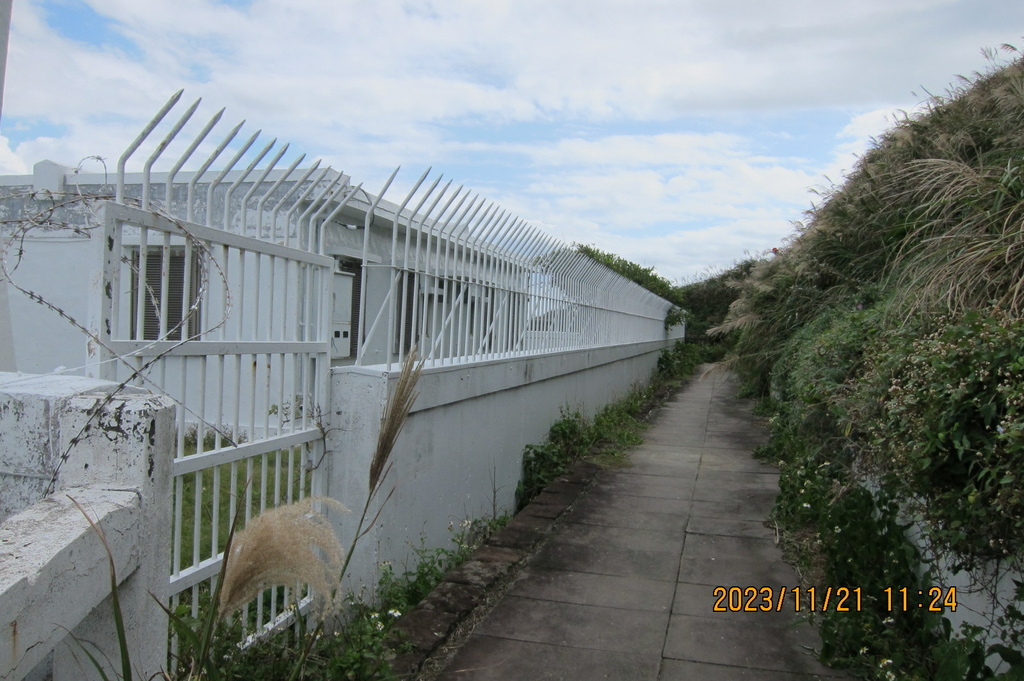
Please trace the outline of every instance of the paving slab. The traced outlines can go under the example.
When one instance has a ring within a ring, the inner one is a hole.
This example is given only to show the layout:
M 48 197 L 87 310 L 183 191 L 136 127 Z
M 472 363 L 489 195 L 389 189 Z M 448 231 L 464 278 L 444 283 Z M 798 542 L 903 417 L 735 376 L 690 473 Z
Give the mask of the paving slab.
M 490 681 L 606 679 L 628 681 L 738 680 L 743 681 L 812 681 L 850 677 L 819 664 L 812 651 L 821 644 L 815 629 L 789 607 L 746 612 L 727 599 L 723 612 L 716 612 L 717 588 L 767 587 L 776 593 L 799 582 L 794 570 L 783 561 L 773 530 L 764 523 L 778 493 L 778 471 L 752 458 L 753 450 L 768 437 L 752 414 L 753 401 L 735 399 L 738 382 L 731 374 L 719 372 L 691 382 L 664 404 L 625 467 L 598 472 L 593 485 L 573 503 L 566 494 L 549 494 L 551 506 L 565 509 L 498 603 L 486 614 L 436 678 L 445 681 Z M 553 514 L 533 513 L 534 519 Z
M 687 514 L 660 513 L 632 508 L 622 508 L 629 502 L 621 502 L 617 507 L 610 507 L 602 505 L 586 504 L 575 510 L 572 515 L 572 522 L 612 527 L 631 528 L 642 530 L 651 530 L 667 532 L 679 531 L 685 528 Z
M 731 504 L 731 508 L 736 508 L 738 513 L 742 513 L 743 505 L 750 505 L 753 514 L 758 517 L 766 517 L 773 506 L 779 490 L 766 489 L 759 486 L 730 483 L 728 484 L 700 484 L 695 487 L 693 501 L 703 501 L 718 502 L 724 504 Z
M 539 550 L 531 564 L 540 568 L 572 571 L 667 581 L 672 580 L 678 575 L 679 565 L 679 555 L 672 552 L 646 550 L 613 546 L 566 544 L 555 542 L 549 542 Z
M 619 469 L 619 473 L 622 477 L 627 479 L 631 476 L 656 476 L 662 479 L 665 485 L 674 484 L 680 485 L 679 489 L 689 489 L 696 477 L 697 464 L 666 462 L 654 459 L 644 462 L 642 466 L 636 465 Z
M 686 530 L 690 534 L 712 535 L 756 538 L 761 539 L 770 538 L 774 539 L 774 531 L 765 525 L 764 521 L 757 519 L 745 519 L 728 516 L 703 516 L 691 514 Z
M 439 677 L 439 681 L 568 681 L 578 679 L 601 679 L 607 681 L 641 681 L 657 679 L 661 658 L 660 653 L 623 653 L 520 641 L 507 638 L 473 635 L 461 649 L 458 656 Z M 567 676 L 567 670 L 571 670 L 571 676 Z
M 587 546 L 602 545 L 626 549 L 669 552 L 678 555 L 682 547 L 687 529 L 681 526 L 666 530 L 656 530 L 647 528 L 617 527 L 576 522 L 565 522 L 557 528 L 549 543 L 577 544 Z
M 686 432 L 678 434 L 668 433 L 657 433 L 649 434 L 645 436 L 648 442 L 652 444 L 673 445 L 678 445 L 690 447 L 697 447 L 703 445 L 705 441 L 705 434 L 699 433 Z M 723 446 L 727 443 L 723 442 Z
M 670 614 L 644 610 L 612 608 L 527 598 L 508 595 L 496 606 L 489 617 L 477 627 L 475 633 L 479 634 L 554 645 L 624 653 L 661 654 Z
M 729 517 L 739 519 L 762 521 L 767 517 L 773 506 L 777 494 L 773 492 L 761 492 L 761 493 L 742 498 L 717 499 L 713 497 L 700 499 L 695 499 L 691 507 L 691 513 L 704 517 Z
M 666 613 L 671 611 L 676 590 L 676 584 L 670 581 L 596 574 L 559 570 L 547 570 L 533 567 L 526 569 L 507 593 L 511 595 L 537 599 L 621 609 L 647 610 Z
M 727 600 L 723 601 L 712 585 L 691 583 L 678 583 L 676 589 L 672 611 L 674 615 L 710 618 L 717 620 L 737 621 L 748 625 L 759 626 L 767 624 L 786 626 L 796 625 L 792 599 L 785 600 L 781 609 L 771 609 L 766 612 L 757 611 L 749 612 L 742 609 L 743 601 L 738 602 L 741 607 L 729 609 Z M 720 605 L 724 607 L 725 612 L 716 612 L 715 608 Z
M 699 534 L 692 534 L 688 532 L 683 550 L 678 582 L 745 587 L 750 586 L 797 586 L 795 573 L 790 565 L 782 560 L 781 551 L 772 539 Z
M 809 626 L 794 628 L 784 625 L 761 622 L 756 624 L 715 617 L 696 617 L 673 614 L 663 653 L 665 658 L 769 671 L 794 672 L 805 674 L 829 675 L 833 672 L 820 663 L 809 651 L 818 643 L 817 632 Z
M 678 470 L 678 475 L 672 476 L 652 474 L 648 465 L 641 469 L 632 469 L 616 471 L 616 474 L 603 477 L 589 493 L 593 494 L 598 493 L 616 495 L 641 495 L 645 497 L 681 500 L 689 500 L 697 473 L 697 466 L 688 467 L 690 473 L 685 475 L 682 469 Z
M 772 472 L 777 473 L 777 469 L 760 462 L 755 459 L 746 457 L 737 457 L 737 451 L 705 448 L 702 451 L 703 455 L 700 464 L 701 468 L 706 471 L 725 470 L 755 472 L 759 473 Z
M 697 680 L 706 681 L 824 681 L 837 677 L 812 674 L 806 674 L 775 671 L 753 668 L 748 668 L 668 659 L 664 661 L 659 681 L 693 681 Z

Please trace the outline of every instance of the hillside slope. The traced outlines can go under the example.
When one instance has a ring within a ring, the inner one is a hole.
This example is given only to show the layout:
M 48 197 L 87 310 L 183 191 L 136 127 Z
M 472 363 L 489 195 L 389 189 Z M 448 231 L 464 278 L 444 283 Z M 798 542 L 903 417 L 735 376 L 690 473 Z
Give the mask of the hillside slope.
M 759 261 L 739 284 L 740 294 L 724 323 L 711 331 L 733 342 L 729 364 L 741 374 L 750 393 L 765 398 L 774 438 L 762 454 L 782 465 L 781 492 L 774 514 L 809 584 L 860 587 L 866 596 L 862 608 L 822 614 L 823 659 L 856 667 L 870 678 L 937 679 L 1024 678 L 1020 601 L 1003 594 L 978 628 L 952 628 L 954 593 L 947 587 L 954 572 L 967 570 L 976 588 L 995 588 L 994 569 L 1019 576 L 1024 547 L 1024 172 L 1024 59 L 1014 51 L 1012 61 L 960 82 L 948 95 L 934 99 L 923 113 L 906 117 L 880 138 L 842 185 L 828 192 L 778 254 Z M 904 534 L 912 521 L 924 534 L 913 543 Z M 905 607 L 899 590 L 905 586 L 912 597 Z M 919 590 L 928 602 L 919 608 L 913 600 Z

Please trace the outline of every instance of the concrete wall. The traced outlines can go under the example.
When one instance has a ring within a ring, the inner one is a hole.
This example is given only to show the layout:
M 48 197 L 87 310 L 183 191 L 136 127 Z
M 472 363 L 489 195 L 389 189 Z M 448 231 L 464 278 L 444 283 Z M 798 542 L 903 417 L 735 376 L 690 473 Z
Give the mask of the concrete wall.
M 450 546 L 450 524 L 514 511 L 516 484 L 520 481 L 523 447 L 543 441 L 562 406 L 592 415 L 650 378 L 665 341 L 424 369 L 418 387 L 419 396 L 390 459 L 394 465 L 383 487 L 380 502 L 393 490 L 370 532 L 360 542 L 347 577 L 349 585 L 374 585 L 379 564 L 387 560 L 401 567 L 421 545 L 432 548 Z M 332 406 L 326 457 L 328 493 L 353 511 L 336 522 L 344 545 L 351 541 L 367 496 L 369 463 L 374 452 L 383 407 L 398 378 L 398 367 L 389 373 L 378 367 L 338 367 L 332 371 Z M 371 508 L 371 520 L 379 509 L 379 503 Z
M 7 302 L 7 310 L 0 306 L 0 325 L 7 326 L 7 319 L 2 315 L 6 311 L 10 314 L 10 325 L 0 332 L 0 340 L 6 337 L 11 344 L 8 368 L 33 374 L 48 373 L 59 367 L 78 369 L 74 373 L 81 375 L 86 361 L 86 337 L 57 313 L 16 290 L 7 281 L 0 281 L 6 295 L 0 298 L 0 303 Z M 39 295 L 77 320 L 81 325 L 88 325 L 92 267 L 88 261 L 93 252 L 88 246 L 88 239 L 66 234 L 51 234 L 27 240 L 23 257 L 12 276 L 20 286 Z
M 71 499 L 77 500 L 104 531 L 113 554 L 130 649 L 140 677 L 146 679 L 166 665 L 167 619 L 154 597 L 164 602 L 168 587 L 170 532 L 170 470 L 175 435 L 173 403 L 169 399 L 130 391 L 106 400 L 116 384 L 74 377 L 35 377 L 0 372 L 0 498 L 4 506 L 0 540 L 0 678 L 20 678 L 91 679 L 97 676 L 73 636 L 83 642 L 101 660 L 119 660 L 111 606 L 109 567 L 102 543 Z M 66 451 L 70 453 L 59 469 L 55 493 L 45 496 L 46 486 Z

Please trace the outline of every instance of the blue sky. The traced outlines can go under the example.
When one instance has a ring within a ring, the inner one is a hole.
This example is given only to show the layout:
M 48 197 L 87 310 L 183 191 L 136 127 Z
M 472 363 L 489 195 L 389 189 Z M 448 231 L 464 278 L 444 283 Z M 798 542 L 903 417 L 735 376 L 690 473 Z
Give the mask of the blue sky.
M 375 192 L 397 164 L 403 169 L 388 197 L 393 200 L 428 167 L 492 199 L 565 241 L 589 243 L 649 266 L 673 280 L 688 278 L 780 244 L 816 198 L 813 191 L 839 179 L 900 111 L 912 112 L 931 94 L 943 94 L 956 77 L 988 69 L 982 50 L 1007 43 L 1024 47 L 1024 2 L 1006 0 L 539 0 L 15 0 L 0 139 L 0 174 L 25 173 L 44 158 L 74 167 L 91 155 L 104 157 L 109 167 L 168 96 L 184 87 L 187 102 L 203 97 L 193 133 L 219 108 L 226 107 L 225 124 L 247 119 L 246 129 L 293 143 L 285 162 L 304 152 L 350 174 Z

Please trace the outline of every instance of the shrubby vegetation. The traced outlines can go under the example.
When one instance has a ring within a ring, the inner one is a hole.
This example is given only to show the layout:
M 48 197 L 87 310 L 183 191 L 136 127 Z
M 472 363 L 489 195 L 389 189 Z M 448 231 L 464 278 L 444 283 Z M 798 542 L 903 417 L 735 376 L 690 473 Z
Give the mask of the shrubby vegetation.
M 414 564 L 401 569 L 386 563 L 382 565 L 374 600 L 370 604 L 354 594 L 346 594 L 342 606 L 344 618 L 335 622 L 335 626 L 312 631 L 293 628 L 279 631 L 245 648 L 237 646 L 245 636 L 238 625 L 223 625 L 213 639 L 209 658 L 216 663 L 214 678 L 243 679 L 331 678 L 358 681 L 386 681 L 398 678 L 390 668 L 390 660 L 405 648 L 394 629 L 403 614 L 414 608 L 441 582 L 448 570 L 462 563 L 491 533 L 505 524 L 507 517 L 464 522 L 451 528 L 452 544 L 450 548 L 430 549 L 420 548 L 415 553 Z
M 780 495 L 773 515 L 808 583 L 862 587 L 865 598 L 861 611 L 822 614 L 823 658 L 876 679 L 953 679 L 1024 678 L 1019 601 L 999 602 L 988 626 L 953 631 L 941 613 L 890 608 L 881 590 L 906 586 L 912 593 L 945 583 L 950 571 L 969 570 L 978 590 L 992 587 L 983 577 L 1020 569 L 1024 543 L 1024 259 L 1024 59 L 1011 48 L 1011 60 L 957 84 L 946 96 L 934 98 L 922 113 L 906 116 L 876 142 L 842 185 L 829 189 L 783 248 L 752 263 L 734 284 L 739 293 L 725 320 L 710 331 L 732 343 L 728 362 L 742 377 L 748 394 L 764 398 L 760 408 L 769 419 L 773 438 L 759 454 L 781 466 Z M 907 539 L 910 526 L 923 527 L 923 536 Z

